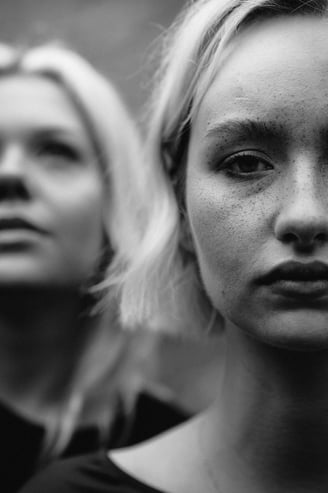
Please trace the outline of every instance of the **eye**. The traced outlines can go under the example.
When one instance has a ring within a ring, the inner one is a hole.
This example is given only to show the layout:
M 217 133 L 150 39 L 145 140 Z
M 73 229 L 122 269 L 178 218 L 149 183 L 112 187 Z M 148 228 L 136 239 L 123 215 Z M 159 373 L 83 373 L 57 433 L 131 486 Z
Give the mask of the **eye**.
M 36 143 L 34 152 L 37 156 L 47 158 L 52 158 L 61 160 L 66 161 L 78 161 L 80 158 L 80 154 L 78 150 L 72 145 L 68 143 L 54 140 L 45 141 Z
M 255 175 L 259 175 L 265 172 L 272 170 L 273 166 L 266 157 L 262 155 L 254 153 L 240 153 L 227 157 L 221 164 L 219 168 L 221 170 L 226 171 L 227 174 L 233 176 L 246 177 L 250 177 Z

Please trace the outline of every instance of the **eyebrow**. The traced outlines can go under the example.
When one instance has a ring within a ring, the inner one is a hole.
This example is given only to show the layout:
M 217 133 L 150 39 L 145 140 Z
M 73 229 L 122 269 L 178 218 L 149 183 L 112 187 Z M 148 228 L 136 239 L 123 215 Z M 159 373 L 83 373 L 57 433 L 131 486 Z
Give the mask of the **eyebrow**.
M 30 136 L 34 139 L 38 140 L 58 138 L 58 139 L 62 139 L 73 144 L 77 144 L 81 141 L 81 137 L 78 131 L 75 130 L 75 128 L 66 128 L 64 129 L 60 127 L 44 127 L 36 127 L 30 130 Z
M 206 132 L 206 137 L 210 137 L 217 136 L 221 134 L 230 135 L 235 139 L 240 140 L 251 140 L 274 141 L 279 141 L 286 140 L 286 133 L 282 128 L 275 123 L 271 122 L 264 122 L 259 120 L 243 119 L 231 119 L 220 122 L 215 122 L 210 124 Z

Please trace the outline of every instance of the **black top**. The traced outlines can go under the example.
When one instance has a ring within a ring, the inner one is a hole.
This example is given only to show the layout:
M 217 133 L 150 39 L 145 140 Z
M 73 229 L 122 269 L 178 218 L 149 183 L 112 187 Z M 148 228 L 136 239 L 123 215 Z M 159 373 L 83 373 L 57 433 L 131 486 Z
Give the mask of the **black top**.
M 30 481 L 20 493 L 128 493 L 165 493 L 144 484 L 123 471 L 108 458 L 106 451 L 100 451 L 91 454 L 56 462 L 44 470 L 35 478 Z
M 140 393 L 136 401 L 134 412 L 127 416 L 123 413 L 123 408 L 119 410 L 115 421 L 106 440 L 101 441 L 99 430 L 95 427 L 86 427 L 78 429 L 74 434 L 69 444 L 60 457 L 70 457 L 97 451 L 102 447 L 111 448 L 131 445 L 148 438 L 182 422 L 190 416 L 170 403 L 160 400 L 147 393 Z M 45 433 L 43 427 L 28 420 L 16 414 L 10 409 L 0 403 L 0 449 L 1 493 L 16 493 L 36 471 Z

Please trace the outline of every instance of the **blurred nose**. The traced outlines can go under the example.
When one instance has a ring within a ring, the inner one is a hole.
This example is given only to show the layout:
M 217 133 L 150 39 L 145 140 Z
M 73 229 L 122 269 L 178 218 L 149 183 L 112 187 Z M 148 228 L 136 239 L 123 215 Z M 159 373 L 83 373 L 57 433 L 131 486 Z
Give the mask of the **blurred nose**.
M 298 250 L 310 250 L 327 242 L 328 238 L 328 198 L 327 183 L 316 169 L 316 166 L 305 166 L 300 165 L 297 172 L 293 173 L 285 183 L 282 189 L 283 196 L 279 213 L 276 218 L 275 229 L 275 234 L 278 240 L 284 243 L 288 243 Z
M 0 154 L 0 202 L 6 200 L 25 200 L 29 198 L 29 193 L 26 182 L 25 175 L 26 161 L 24 158 L 24 153 L 20 146 L 10 145 L 4 148 L 3 148 Z

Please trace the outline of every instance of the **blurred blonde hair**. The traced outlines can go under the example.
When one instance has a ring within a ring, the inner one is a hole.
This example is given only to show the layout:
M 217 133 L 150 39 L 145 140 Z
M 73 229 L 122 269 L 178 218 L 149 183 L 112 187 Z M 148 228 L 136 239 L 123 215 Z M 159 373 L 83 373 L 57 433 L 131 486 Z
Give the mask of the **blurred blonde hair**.
M 82 349 L 78 361 L 73 362 L 73 374 L 66 401 L 59 408 L 55 418 L 49 420 L 42 460 L 59 454 L 68 443 L 86 407 L 92 407 L 96 423 L 105 437 L 116 410 L 115 408 L 120 392 L 127 405 L 132 405 L 133 394 L 138 378 L 129 372 L 140 352 L 144 351 L 138 337 L 118 331 L 118 313 L 115 288 L 118 277 L 111 277 L 112 272 L 119 273 L 130 262 L 139 243 L 149 207 L 146 194 L 146 183 L 139 134 L 125 105 L 113 85 L 87 61 L 75 52 L 59 43 L 52 43 L 30 48 L 21 48 L 0 44 L 0 77 L 21 75 L 45 77 L 61 87 L 71 100 L 87 129 L 106 185 L 106 194 L 103 215 L 105 235 L 115 255 L 106 258 L 101 283 L 91 289 L 92 295 L 98 299 L 97 307 L 101 306 L 102 310 L 95 310 L 90 315 L 90 323 L 94 325 Z
M 144 236 L 126 273 L 122 287 L 121 310 L 123 323 L 134 327 L 149 319 L 154 328 L 167 330 L 210 331 L 214 325 L 218 328 L 222 327 L 222 320 L 219 313 L 215 312 L 204 291 L 197 265 L 197 260 L 186 244 L 184 193 L 184 183 L 190 131 L 200 104 L 220 67 L 222 54 L 230 41 L 244 27 L 265 17 L 284 15 L 325 15 L 327 11 L 327 0 L 213 0 L 195 0 L 188 3 L 175 22 L 161 41 L 160 64 L 155 77 L 155 85 L 146 115 L 147 140 L 146 145 L 149 179 L 152 189 L 153 214 L 148 221 Z

